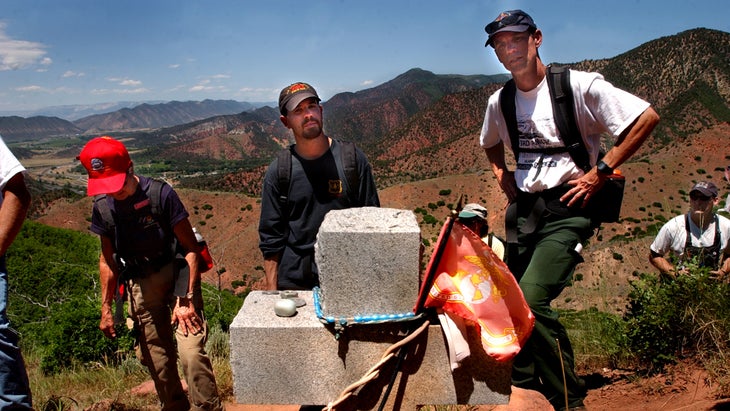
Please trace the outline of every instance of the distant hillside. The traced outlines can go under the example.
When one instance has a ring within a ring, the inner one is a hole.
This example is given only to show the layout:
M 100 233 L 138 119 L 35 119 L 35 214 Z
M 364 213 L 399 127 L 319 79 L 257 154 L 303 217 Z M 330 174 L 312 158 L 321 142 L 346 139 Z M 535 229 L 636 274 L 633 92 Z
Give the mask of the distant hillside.
M 70 105 L 52 106 L 29 110 L 0 111 L 0 116 L 18 116 L 27 118 L 37 116 L 57 117 L 65 120 L 72 121 L 95 114 L 101 114 L 111 112 L 125 108 L 131 108 L 143 103 L 156 104 L 165 102 L 163 101 L 119 101 L 115 102 Z
M 77 120 L 73 123 L 87 133 L 98 133 L 106 131 L 117 131 L 147 129 L 154 129 L 188 123 L 215 116 L 229 114 L 234 114 L 254 109 L 253 104 L 231 100 L 204 100 L 182 102 L 176 101 L 160 104 L 142 104 L 132 108 L 126 108 L 110 113 L 94 115 Z
M 38 116 L 27 118 L 16 116 L 0 117 L 0 134 L 9 142 L 33 140 L 62 135 L 84 134 L 89 135 L 145 129 L 155 129 L 188 123 L 220 115 L 234 114 L 252 110 L 256 107 L 251 103 L 228 100 L 203 100 L 205 101 L 172 102 L 156 104 L 143 103 L 132 108 L 125 108 L 109 113 L 93 115 L 71 122 L 56 117 Z
M 459 75 L 437 75 L 429 71 L 414 68 L 379 86 L 353 93 L 339 93 L 326 102 L 325 129 L 332 133 L 365 146 L 382 141 L 384 137 L 408 122 L 412 117 L 448 95 L 480 88 L 488 84 L 503 83 L 510 77 L 506 74 L 490 76 L 478 75 L 469 76 Z
M 0 117 L 0 134 L 6 142 L 14 142 L 39 139 L 49 137 L 63 135 L 74 135 L 84 131 L 72 123 L 55 117 L 36 116 L 36 117 L 25 118 L 17 116 L 11 116 L 9 117 Z
M 701 28 L 682 32 L 676 35 L 656 39 L 611 59 L 586 61 L 572 65 L 575 69 L 601 72 L 609 81 L 617 86 L 633 92 L 651 102 L 663 118 L 654 132 L 656 148 L 701 131 L 719 123 L 730 122 L 730 33 Z
M 143 159 L 165 159 L 166 165 L 177 166 L 178 174 L 187 175 L 179 181 L 183 186 L 215 190 L 238 191 L 257 194 L 265 167 L 278 150 L 292 143 L 291 133 L 280 123 L 278 110 L 267 106 L 251 112 L 211 118 L 191 123 L 133 135 L 135 147 L 144 148 Z M 489 76 L 439 75 L 420 69 L 412 69 L 393 80 L 373 88 L 352 93 L 339 93 L 323 103 L 325 132 L 334 137 L 357 142 L 367 152 L 375 151 L 386 136 L 400 128 L 418 114 L 426 110 L 435 103 L 456 93 L 469 90 L 478 90 L 486 84 L 500 84 L 507 79 L 506 75 Z M 188 176 L 195 171 L 206 175 Z M 190 168 L 188 164 L 195 165 L 197 171 Z M 232 167 L 238 170 L 227 173 Z M 220 171 L 225 173 L 221 179 Z

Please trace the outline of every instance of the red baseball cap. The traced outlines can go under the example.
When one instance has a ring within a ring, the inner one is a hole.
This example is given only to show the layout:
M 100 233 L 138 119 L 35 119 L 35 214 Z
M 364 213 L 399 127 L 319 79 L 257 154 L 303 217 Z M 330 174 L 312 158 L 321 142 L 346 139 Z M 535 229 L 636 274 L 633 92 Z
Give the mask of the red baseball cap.
M 128 170 L 132 163 L 127 150 L 125 146 L 119 141 L 107 136 L 101 136 L 90 140 L 83 148 L 78 158 L 87 171 L 88 175 L 87 196 L 93 196 L 99 194 L 105 194 L 114 193 L 120 191 L 124 184 Z

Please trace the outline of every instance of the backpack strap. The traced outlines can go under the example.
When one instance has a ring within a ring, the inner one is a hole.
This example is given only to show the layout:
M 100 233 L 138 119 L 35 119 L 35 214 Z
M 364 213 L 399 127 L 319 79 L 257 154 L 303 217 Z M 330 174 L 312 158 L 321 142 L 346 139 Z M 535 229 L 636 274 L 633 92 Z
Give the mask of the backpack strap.
M 337 140 L 340 147 L 340 161 L 335 160 L 340 175 L 344 176 L 343 186 L 351 206 L 358 206 L 359 176 L 357 169 L 357 161 L 356 146 L 353 142 L 347 141 Z
M 285 210 L 288 205 L 288 196 L 291 177 L 292 159 L 292 154 L 293 144 L 290 147 L 280 150 L 277 156 L 277 176 L 279 192 L 279 201 L 283 210 Z
M 554 119 L 561 138 L 566 146 L 566 147 L 575 164 L 587 173 L 591 168 L 588 152 L 582 138 L 575 119 L 573 92 L 570 83 L 569 69 L 563 66 L 555 66 L 551 65 L 547 67 L 547 79 L 550 92 Z
M 686 233 L 685 240 L 685 244 L 684 248 L 685 250 L 692 246 L 691 239 L 690 223 L 689 214 L 685 214 L 685 229 Z
M 147 193 L 150 199 L 150 203 L 152 214 L 157 217 L 162 215 L 162 196 L 161 192 L 165 182 L 155 179 L 150 179 L 150 185 L 149 189 Z
M 509 135 L 512 149 L 516 162 L 518 161 L 519 153 L 519 133 L 517 125 L 515 104 L 516 86 L 513 78 L 506 82 L 500 94 L 500 105 Z
M 573 94 L 570 82 L 569 69 L 566 67 L 549 65 L 546 74 L 551 99 L 554 121 L 566 148 L 540 149 L 536 151 L 548 154 L 563 152 L 567 151 L 575 163 L 586 172 L 591 169 L 588 152 L 582 139 L 575 118 Z M 528 150 L 521 150 L 519 144 L 519 133 L 517 125 L 515 104 L 516 86 L 512 78 L 504 84 L 500 96 L 500 106 L 510 138 L 511 145 L 516 161 L 518 160 L 519 152 Z

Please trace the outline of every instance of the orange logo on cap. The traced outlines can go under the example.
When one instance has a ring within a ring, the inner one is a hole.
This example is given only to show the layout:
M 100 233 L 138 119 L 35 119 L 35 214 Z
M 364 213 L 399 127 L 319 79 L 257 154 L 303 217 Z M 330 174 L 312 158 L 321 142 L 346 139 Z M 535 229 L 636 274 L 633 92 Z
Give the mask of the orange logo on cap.
M 305 84 L 301 83 L 297 83 L 292 85 L 288 88 L 288 93 L 291 94 L 292 94 L 299 91 L 306 90 L 308 89 L 308 86 Z
M 505 13 L 507 12 L 503 12 L 494 20 L 496 21 L 500 21 L 505 18 L 509 16 L 511 14 Z

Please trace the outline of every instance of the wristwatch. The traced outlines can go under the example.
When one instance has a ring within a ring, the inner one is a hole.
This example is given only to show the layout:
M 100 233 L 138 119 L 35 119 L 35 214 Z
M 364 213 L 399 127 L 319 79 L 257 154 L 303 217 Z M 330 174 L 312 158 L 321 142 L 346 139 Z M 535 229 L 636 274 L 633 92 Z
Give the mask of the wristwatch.
M 600 160 L 596 165 L 597 171 L 598 173 L 606 175 L 610 175 L 614 173 L 614 169 L 607 165 L 604 161 Z

